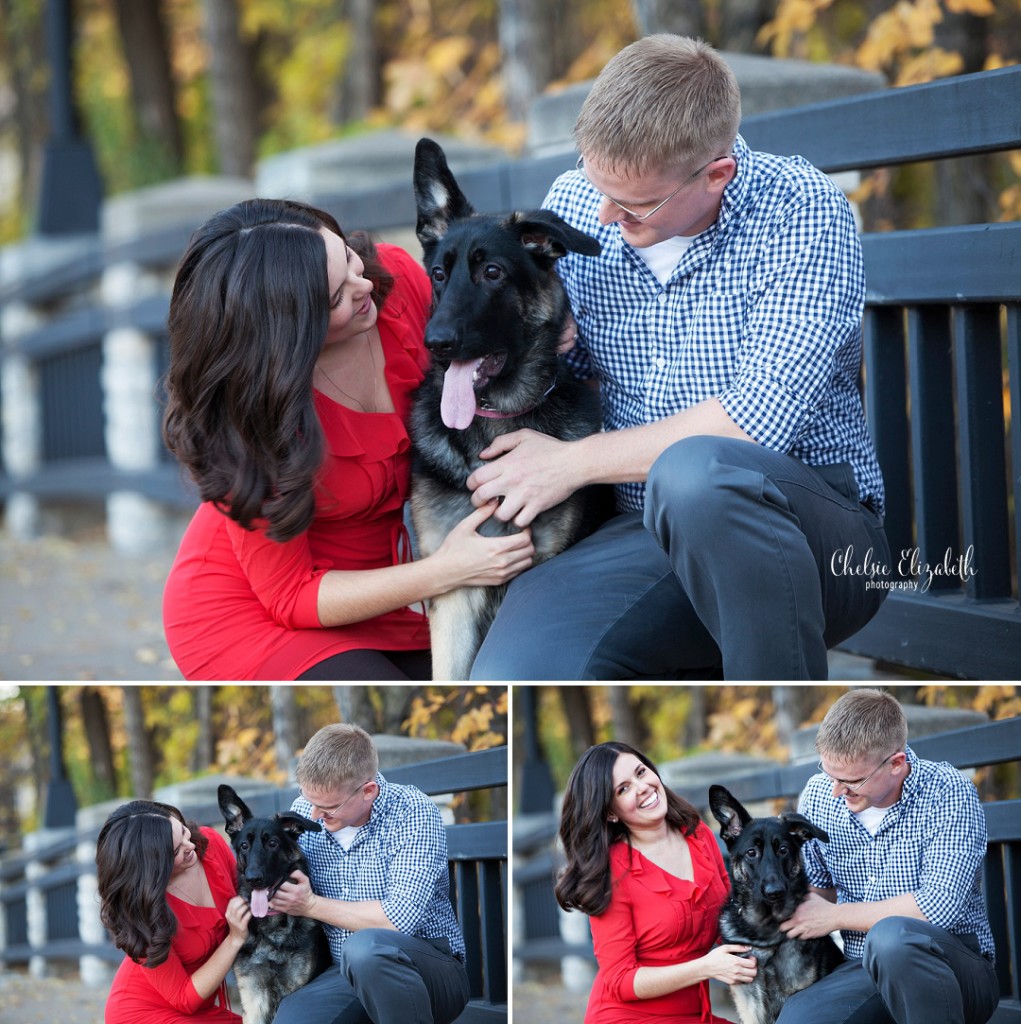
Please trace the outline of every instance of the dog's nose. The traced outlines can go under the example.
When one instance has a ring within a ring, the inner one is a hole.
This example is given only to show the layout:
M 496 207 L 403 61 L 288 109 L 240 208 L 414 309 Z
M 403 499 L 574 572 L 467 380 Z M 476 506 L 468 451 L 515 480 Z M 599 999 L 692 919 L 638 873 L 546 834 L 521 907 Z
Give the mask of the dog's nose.
M 452 355 L 456 343 L 452 337 L 444 335 L 433 335 L 427 334 L 425 340 L 425 344 L 428 350 L 434 354 L 441 357 L 448 358 Z
M 775 881 L 765 880 L 762 885 L 761 889 L 763 897 L 768 901 L 773 902 L 782 899 L 785 894 L 785 889 L 783 885 Z

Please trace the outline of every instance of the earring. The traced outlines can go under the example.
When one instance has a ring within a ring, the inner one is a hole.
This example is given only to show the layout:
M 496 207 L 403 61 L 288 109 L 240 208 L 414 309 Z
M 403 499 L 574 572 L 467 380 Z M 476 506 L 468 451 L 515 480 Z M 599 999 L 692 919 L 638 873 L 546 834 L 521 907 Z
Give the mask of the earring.
M 607 820 L 611 823 L 617 823 L 618 819 L 615 815 L 610 815 Z

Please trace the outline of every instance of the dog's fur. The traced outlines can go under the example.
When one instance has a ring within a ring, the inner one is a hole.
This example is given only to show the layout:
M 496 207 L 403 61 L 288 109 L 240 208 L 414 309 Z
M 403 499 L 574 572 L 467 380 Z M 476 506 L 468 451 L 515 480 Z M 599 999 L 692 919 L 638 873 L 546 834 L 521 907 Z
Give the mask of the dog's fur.
M 484 463 L 478 455 L 499 435 L 527 427 L 566 441 L 599 431 L 601 418 L 596 393 L 574 379 L 558 364 L 557 347 L 570 308 L 554 264 L 569 251 L 595 256 L 601 249 L 595 238 L 577 231 L 549 210 L 501 217 L 477 215 L 451 173 L 440 145 L 423 138 L 416 148 L 414 175 L 418 236 L 433 289 L 433 310 L 424 336 L 432 365 L 414 400 L 411 434 L 415 450 L 411 510 L 421 554 L 435 553 L 454 526 L 474 510 L 465 480 Z M 465 679 L 505 592 L 505 587 L 465 587 L 429 602 L 434 679 Z M 537 517 L 531 525 L 536 564 L 557 554 L 598 524 L 592 503 L 605 500 L 587 488 Z M 507 534 L 519 530 L 493 516 L 479 530 L 486 535 Z M 498 411 L 500 418 L 487 417 L 486 411 Z
M 728 849 L 731 894 L 720 915 L 721 941 L 752 946 L 748 955 L 756 958 L 758 969 L 754 982 L 730 987 L 742 1024 L 773 1024 L 787 998 L 834 970 L 844 961 L 841 952 L 830 936 L 806 940 L 792 939 L 779 929 L 780 923 L 790 918 L 809 890 L 801 855 L 802 845 L 813 838 L 828 843 L 828 835 L 799 813 L 787 813 L 771 818 L 752 818 L 744 807 L 723 786 L 713 785 L 709 792 L 710 810 L 721 826 L 720 834 Z
M 234 969 L 242 1004 L 244 1024 L 270 1024 L 282 999 L 307 983 L 331 964 L 332 960 L 326 937 L 319 923 L 310 919 L 267 911 L 267 904 L 278 887 L 296 870 L 309 874 L 309 865 L 296 840 L 303 833 L 320 831 L 322 826 L 295 813 L 279 813 L 272 817 L 255 817 L 231 786 L 219 785 L 218 801 L 236 857 L 238 892 L 252 908 L 248 937 L 235 959 Z

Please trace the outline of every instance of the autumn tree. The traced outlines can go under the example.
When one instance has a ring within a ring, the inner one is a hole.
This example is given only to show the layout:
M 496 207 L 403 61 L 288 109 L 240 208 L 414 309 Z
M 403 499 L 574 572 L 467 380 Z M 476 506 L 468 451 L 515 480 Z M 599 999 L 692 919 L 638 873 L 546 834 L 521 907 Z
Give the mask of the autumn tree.
M 164 169 L 164 176 L 169 177 L 181 174 L 184 166 L 183 142 L 176 105 L 176 87 L 172 73 L 170 44 L 164 20 L 162 0 L 115 0 L 116 17 L 123 51 L 130 76 L 133 109 L 141 144 L 154 150 L 154 158 Z

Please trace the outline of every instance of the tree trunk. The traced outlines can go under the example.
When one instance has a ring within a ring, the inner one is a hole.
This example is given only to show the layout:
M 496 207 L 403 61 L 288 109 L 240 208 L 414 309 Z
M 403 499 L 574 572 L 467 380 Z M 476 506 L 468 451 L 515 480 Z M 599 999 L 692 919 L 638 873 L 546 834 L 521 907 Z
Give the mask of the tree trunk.
M 672 33 L 685 36 L 706 37 L 707 27 L 702 5 L 696 0 L 631 0 L 632 13 L 640 37 L 657 33 Z
M 755 43 L 756 36 L 764 24 L 773 16 L 775 5 L 768 0 L 724 0 L 720 14 L 719 37 L 711 41 L 720 49 L 743 53 L 763 52 L 763 48 Z
M 210 75 L 214 124 L 214 132 L 220 174 L 250 177 L 254 168 L 258 130 L 258 88 L 252 49 L 241 36 L 237 0 L 203 0 L 205 32 L 211 55 Z
M 123 51 L 128 67 L 136 117 L 143 141 L 153 144 L 164 156 L 173 174 L 181 173 L 184 160 L 182 138 L 175 102 L 175 85 L 172 74 L 168 38 L 162 17 L 161 0 L 116 0 L 116 10 Z
M 379 727 L 376 711 L 371 698 L 370 687 L 353 685 L 334 686 L 335 699 L 338 706 L 341 721 L 359 726 L 371 734 L 377 732 Z
M 31 13 L 26 5 L 13 3 L 9 0 L 0 0 L 0 22 L 5 27 L 0 36 L 0 62 L 8 68 L 11 99 L 14 103 L 11 118 L 14 128 L 18 159 L 18 197 L 21 207 L 30 211 L 37 210 L 42 172 L 43 144 L 49 132 L 49 117 L 47 111 L 47 76 L 38 74 L 37 69 L 47 66 L 43 11 L 43 4 L 35 4 Z M 31 217 L 26 217 L 26 228 L 30 226 Z
M 294 688 L 290 686 L 272 686 L 270 692 L 276 756 L 279 770 L 286 773 L 289 783 L 295 780 L 296 752 L 302 741 L 299 735 L 297 716 L 297 707 Z
M 387 686 L 378 688 L 378 693 L 382 700 L 383 710 L 380 732 L 391 735 L 399 735 L 403 733 L 403 727 L 410 714 L 412 699 L 421 692 L 421 687 L 409 686 Z
M 90 753 L 90 762 L 95 778 L 102 788 L 104 797 L 108 799 L 116 795 L 117 789 L 116 773 L 110 736 L 109 720 L 106 705 L 101 692 L 96 687 L 83 687 L 80 696 L 80 704 L 85 734 Z
M 378 48 L 375 33 L 375 0 L 342 0 L 338 5 L 338 16 L 347 19 L 350 29 L 351 41 L 344 65 L 343 72 L 333 106 L 332 119 L 335 124 L 341 125 L 347 122 L 363 120 L 379 102 L 380 77 Z
M 506 109 L 510 120 L 520 122 L 526 121 L 531 104 L 550 80 L 552 73 L 553 54 L 552 7 L 546 0 L 500 0 L 499 27 L 499 38 L 503 62 L 503 75 Z
M 573 751 L 577 758 L 587 749 L 595 743 L 595 732 L 592 720 L 589 691 L 586 686 L 565 686 L 558 689 L 569 727 Z
M 125 726 L 127 735 L 131 776 L 131 788 L 136 799 L 152 799 L 154 774 L 153 753 L 149 733 L 145 724 L 141 688 L 132 686 L 123 686 Z
M 777 734 L 777 741 L 782 744 L 789 750 L 794 733 L 799 729 L 810 712 L 810 703 L 813 697 L 812 687 L 774 686 L 771 690 Z
M 195 712 L 199 730 L 192 762 L 193 770 L 197 773 L 205 773 L 216 761 L 216 739 L 213 721 L 213 704 L 216 688 L 212 686 L 200 686 L 194 688 Z
M 696 747 L 702 743 L 707 734 L 706 711 L 706 699 L 705 688 L 700 686 L 692 686 L 687 689 L 690 703 L 688 714 L 684 725 L 683 744 L 686 749 Z
M 609 698 L 615 729 L 614 738 L 642 750 L 644 743 L 644 731 L 638 709 L 630 699 L 629 690 L 626 686 L 610 686 L 609 691 Z

